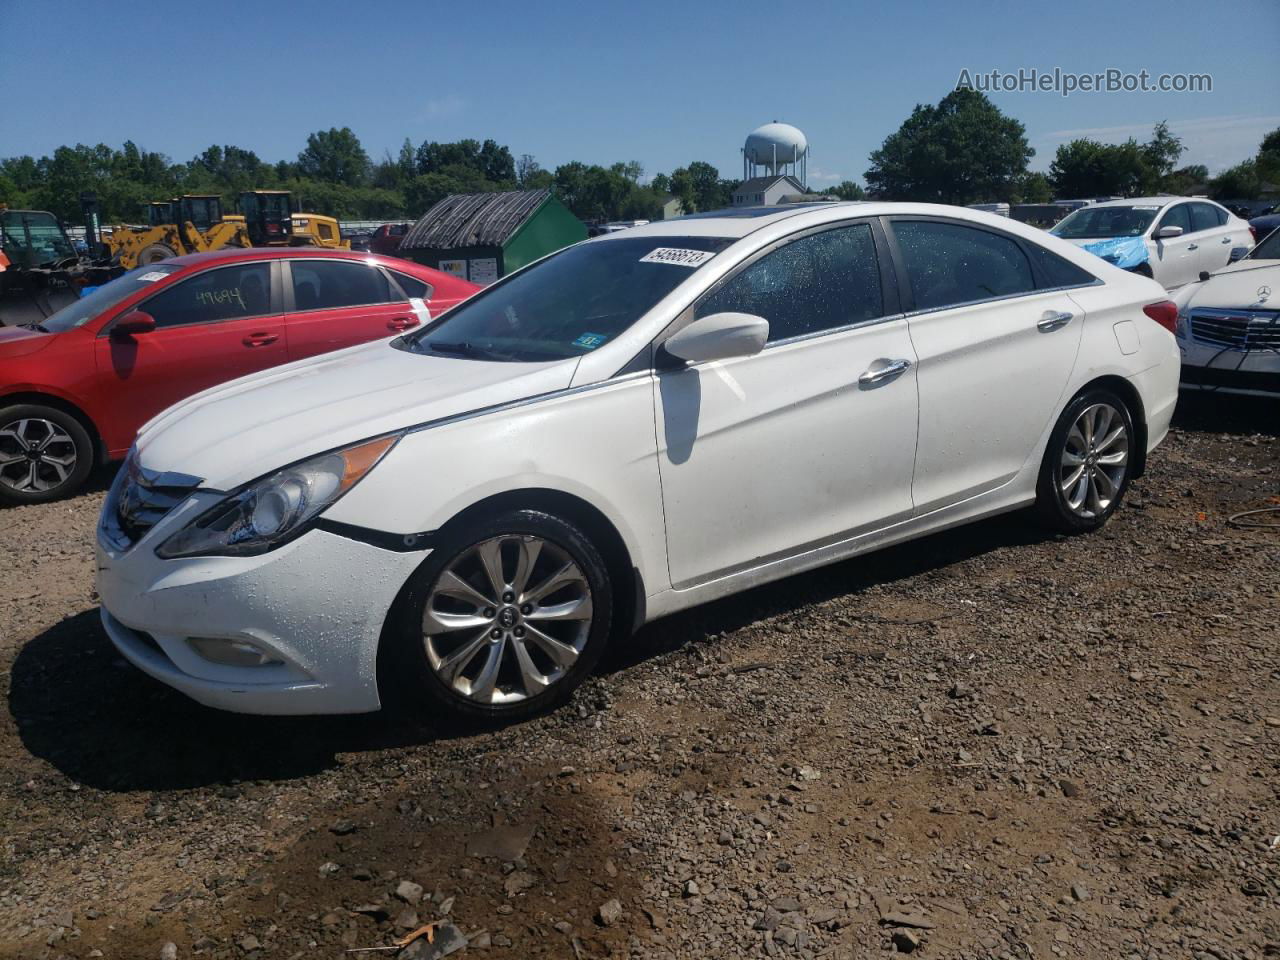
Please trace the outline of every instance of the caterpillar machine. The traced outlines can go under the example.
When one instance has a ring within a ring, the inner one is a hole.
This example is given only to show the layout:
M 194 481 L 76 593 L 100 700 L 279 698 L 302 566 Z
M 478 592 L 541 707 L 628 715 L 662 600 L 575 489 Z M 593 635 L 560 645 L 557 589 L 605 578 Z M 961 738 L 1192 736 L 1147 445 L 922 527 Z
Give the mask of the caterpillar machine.
M 240 194 L 240 214 L 223 214 L 220 195 L 187 195 L 169 200 L 149 203 L 146 208 L 148 223 L 144 226 L 117 226 L 101 235 L 108 256 L 126 270 L 185 254 L 218 250 L 230 247 L 314 245 L 320 247 L 350 249 L 349 241 L 342 240 L 336 218 L 314 214 L 294 212 L 290 191 L 251 191 Z

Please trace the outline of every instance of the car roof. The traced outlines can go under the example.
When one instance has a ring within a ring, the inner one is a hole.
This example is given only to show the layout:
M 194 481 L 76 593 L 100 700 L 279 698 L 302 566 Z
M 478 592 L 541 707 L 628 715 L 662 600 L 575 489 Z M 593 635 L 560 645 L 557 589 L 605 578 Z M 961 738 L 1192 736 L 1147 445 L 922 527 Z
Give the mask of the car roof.
M 1105 208 L 1110 207 L 1156 206 L 1165 206 L 1184 201 L 1211 202 L 1208 198 L 1200 197 L 1172 196 L 1165 195 L 1161 196 L 1130 198 L 1106 201 L 1089 205 L 1081 209 Z

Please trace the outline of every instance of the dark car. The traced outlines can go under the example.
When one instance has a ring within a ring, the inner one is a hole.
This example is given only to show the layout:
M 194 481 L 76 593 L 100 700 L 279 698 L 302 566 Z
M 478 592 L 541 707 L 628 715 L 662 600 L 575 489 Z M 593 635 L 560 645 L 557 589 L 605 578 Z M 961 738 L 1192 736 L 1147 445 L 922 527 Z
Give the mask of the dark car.
M 1280 205 L 1275 205 L 1261 215 L 1255 216 L 1249 220 L 1249 226 L 1254 236 L 1255 244 L 1263 239 L 1280 225 Z

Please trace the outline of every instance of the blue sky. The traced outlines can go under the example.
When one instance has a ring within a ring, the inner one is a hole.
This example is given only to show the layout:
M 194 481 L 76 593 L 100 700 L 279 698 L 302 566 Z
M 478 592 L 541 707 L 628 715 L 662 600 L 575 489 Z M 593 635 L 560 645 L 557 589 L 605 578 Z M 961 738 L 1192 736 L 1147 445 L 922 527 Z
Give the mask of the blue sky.
M 600 163 L 639 159 L 648 175 L 703 158 L 729 176 L 741 175 L 740 143 L 753 127 L 776 118 L 799 126 L 811 141 L 810 181 L 816 188 L 843 179 L 862 180 L 869 154 L 921 102 L 936 102 L 954 87 L 961 71 L 1020 70 L 1195 72 L 1213 76 L 1210 93 L 998 93 L 992 100 L 1023 122 L 1036 153 L 1032 168 L 1046 169 L 1057 144 L 1077 136 L 1145 139 L 1156 120 L 1167 119 L 1189 148 L 1182 162 L 1202 162 L 1215 172 L 1253 154 L 1263 133 L 1280 125 L 1276 54 L 1280 49 L 1280 5 L 1274 0 L 1239 0 L 1222 9 L 1200 0 L 1035 2 L 809 2 L 802 4 L 652 0 L 648 3 L 508 2 L 305 2 L 121 4 L 0 0 L 0 91 L 0 156 L 46 153 L 62 143 L 134 142 L 184 161 L 212 143 L 236 143 L 271 161 L 295 157 L 311 130 L 350 125 L 373 157 L 411 141 L 491 137 L 551 168 L 571 159 Z

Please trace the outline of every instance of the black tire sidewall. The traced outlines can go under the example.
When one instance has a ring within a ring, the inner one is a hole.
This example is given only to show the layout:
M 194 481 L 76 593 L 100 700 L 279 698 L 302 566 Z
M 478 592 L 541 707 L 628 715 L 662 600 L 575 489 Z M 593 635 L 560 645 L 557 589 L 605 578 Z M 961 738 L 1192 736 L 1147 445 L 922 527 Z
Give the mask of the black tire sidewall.
M 433 721 L 459 720 L 473 723 L 498 724 L 518 721 L 548 711 L 567 701 L 595 667 L 606 648 L 612 629 L 612 585 L 606 564 L 594 544 L 576 525 L 559 517 L 536 510 L 511 510 L 453 530 L 445 529 L 433 551 L 411 577 L 394 610 L 384 642 L 391 645 L 384 663 L 396 672 L 382 677 L 393 704 L 414 711 Z M 534 697 L 509 705 L 482 705 L 458 695 L 437 676 L 427 660 L 421 629 L 422 615 L 434 581 L 458 555 L 475 544 L 499 535 L 533 535 L 556 544 L 573 558 L 587 578 L 592 594 L 593 623 L 583 651 L 567 674 L 546 691 Z
M 12 422 L 23 419 L 43 419 L 54 423 L 66 430 L 76 447 L 76 467 L 66 481 L 51 490 L 32 493 L 15 491 L 0 483 L 0 504 L 19 505 L 43 503 L 69 496 L 81 487 L 93 469 L 95 456 L 94 445 L 89 434 L 77 418 L 59 409 L 35 404 L 20 404 L 0 408 L 0 429 Z
M 1052 528 L 1065 533 L 1083 533 L 1101 528 L 1119 507 L 1130 484 L 1133 465 L 1137 456 L 1135 445 L 1137 437 L 1129 406 L 1118 395 L 1104 387 L 1092 387 L 1077 395 L 1063 411 L 1050 436 L 1041 465 L 1037 488 L 1037 509 L 1044 521 Z M 1099 516 L 1092 518 L 1081 517 L 1068 508 L 1057 480 L 1057 472 L 1068 433 L 1083 409 L 1098 403 L 1105 403 L 1118 410 L 1124 419 L 1129 441 L 1129 462 L 1119 490 L 1108 508 Z

